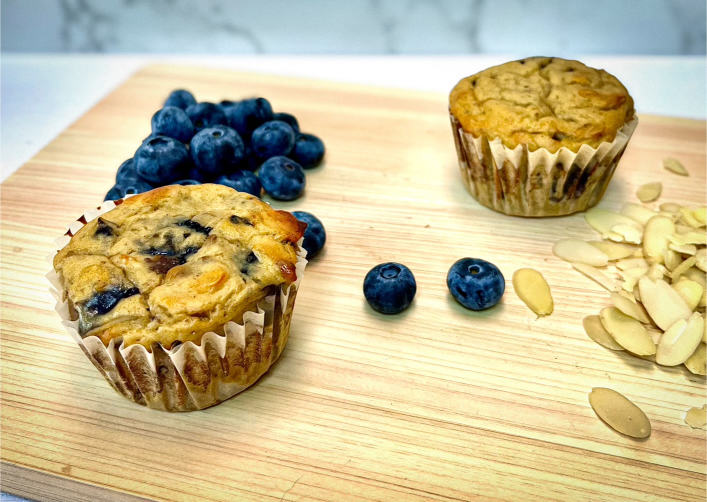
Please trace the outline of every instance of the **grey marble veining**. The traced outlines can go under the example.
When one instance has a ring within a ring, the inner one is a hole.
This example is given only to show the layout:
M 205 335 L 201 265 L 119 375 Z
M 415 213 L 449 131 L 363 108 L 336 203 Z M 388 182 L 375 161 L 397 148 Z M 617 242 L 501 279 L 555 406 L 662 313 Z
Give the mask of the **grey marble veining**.
M 238 0 L 2 0 L 2 50 L 29 52 L 129 52 L 253 54 L 575 54 L 705 54 L 705 0 L 468 0 Z

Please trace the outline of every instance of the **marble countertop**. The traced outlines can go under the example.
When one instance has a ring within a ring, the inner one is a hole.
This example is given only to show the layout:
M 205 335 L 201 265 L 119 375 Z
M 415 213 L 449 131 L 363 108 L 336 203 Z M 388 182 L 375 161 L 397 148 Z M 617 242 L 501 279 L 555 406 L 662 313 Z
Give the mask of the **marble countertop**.
M 140 67 L 155 62 L 165 62 L 326 80 L 358 84 L 391 87 L 445 93 L 461 78 L 490 66 L 517 58 L 513 56 L 205 56 L 117 55 L 29 55 L 4 53 L 1 60 L 2 78 L 0 153 L 0 181 L 5 179 L 61 132 Z M 654 57 L 638 56 L 597 56 L 580 58 L 588 65 L 604 69 L 616 75 L 626 86 L 634 97 L 638 113 L 684 117 L 704 120 L 706 115 L 707 62 L 703 56 Z

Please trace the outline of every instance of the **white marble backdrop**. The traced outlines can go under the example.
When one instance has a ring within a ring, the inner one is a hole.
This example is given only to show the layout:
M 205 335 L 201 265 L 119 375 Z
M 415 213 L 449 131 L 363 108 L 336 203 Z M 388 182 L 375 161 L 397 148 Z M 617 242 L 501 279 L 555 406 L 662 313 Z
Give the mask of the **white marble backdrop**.
M 601 54 L 705 54 L 705 0 L 1 0 L 2 52 L 128 52 L 266 54 L 549 54 L 556 55 Z

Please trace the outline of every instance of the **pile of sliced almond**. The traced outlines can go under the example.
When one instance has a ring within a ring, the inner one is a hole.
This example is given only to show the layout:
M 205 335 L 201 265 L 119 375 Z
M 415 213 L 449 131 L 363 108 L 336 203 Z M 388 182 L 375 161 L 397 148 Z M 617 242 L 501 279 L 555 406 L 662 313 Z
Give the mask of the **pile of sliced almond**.
M 594 208 L 585 213 L 586 220 L 605 240 L 587 242 L 576 239 L 564 239 L 554 245 L 553 252 L 557 257 L 572 263 L 573 267 L 608 290 L 613 306 L 607 306 L 596 316 L 589 316 L 583 324 L 588 336 L 605 347 L 615 350 L 622 350 L 665 366 L 684 365 L 691 373 L 705 376 L 705 345 L 707 338 L 705 315 L 707 280 L 707 236 L 706 232 L 707 208 L 685 206 L 674 203 L 664 203 L 654 210 L 642 204 L 626 203 L 620 213 Z M 660 187 L 644 187 L 639 192 L 640 200 L 652 200 L 660 195 Z

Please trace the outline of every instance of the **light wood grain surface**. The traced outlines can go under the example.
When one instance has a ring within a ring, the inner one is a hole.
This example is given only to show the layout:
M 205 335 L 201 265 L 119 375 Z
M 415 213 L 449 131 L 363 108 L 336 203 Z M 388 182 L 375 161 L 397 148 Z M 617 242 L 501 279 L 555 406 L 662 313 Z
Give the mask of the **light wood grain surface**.
M 667 368 L 601 347 L 584 335 L 581 319 L 609 304 L 608 293 L 551 254 L 552 243 L 563 237 L 596 238 L 581 216 L 531 220 L 498 215 L 475 202 L 462 187 L 446 110 L 446 96 L 207 70 L 159 66 L 141 70 L 2 184 L 2 489 L 42 500 L 76 500 L 325 501 L 470 501 L 692 501 L 705 500 L 705 432 L 683 424 L 686 409 L 705 404 L 705 381 L 679 368 Z M 171 89 L 190 88 L 201 101 L 265 95 L 277 110 L 296 114 L 304 131 L 321 135 L 327 146 L 326 165 L 308 172 L 306 196 L 291 203 L 272 203 L 279 208 L 313 211 L 325 224 L 329 238 L 325 251 L 309 265 L 297 302 L 289 344 L 279 362 L 251 389 L 220 405 L 202 412 L 170 414 L 144 409 L 122 398 L 109 387 L 60 324 L 44 277 L 50 266 L 45 259 L 67 223 L 102 200 L 120 163 L 131 155 L 149 131 L 149 119 Z M 646 181 L 664 182 L 662 200 L 705 204 L 705 122 L 643 117 L 600 207 L 618 209 Z M 446 272 L 455 260 L 464 256 L 481 257 L 496 263 L 507 278 L 507 291 L 500 305 L 479 314 L 455 304 L 445 285 Z M 418 280 L 418 294 L 411 308 L 397 316 L 381 316 L 368 307 L 362 295 L 362 279 L 371 267 L 386 260 L 408 264 Z M 619 435 L 600 421 L 588 405 L 587 395 L 593 386 L 606 386 L 625 394 L 644 410 L 654 425 L 650 439 L 638 441 Z M 555 297 L 555 314 L 539 319 L 516 297 L 509 279 L 519 267 L 533 267 L 545 274 Z M 679 158 L 692 173 L 688 179 L 662 170 L 660 160 L 669 155 Z

